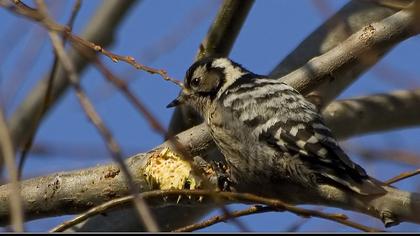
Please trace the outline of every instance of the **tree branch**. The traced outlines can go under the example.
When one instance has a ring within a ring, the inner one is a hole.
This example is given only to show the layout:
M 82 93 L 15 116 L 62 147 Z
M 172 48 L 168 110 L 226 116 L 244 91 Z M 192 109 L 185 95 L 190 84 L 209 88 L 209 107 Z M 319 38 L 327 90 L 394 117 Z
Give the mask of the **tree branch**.
M 323 116 L 327 124 L 332 130 L 336 137 L 343 139 L 350 137 L 374 132 L 390 130 L 398 128 L 405 128 L 420 125 L 420 109 L 418 109 L 420 105 L 420 89 L 405 91 L 398 91 L 387 94 L 380 94 L 367 96 L 358 98 L 341 100 L 333 102 L 327 106 L 323 113 Z M 350 125 L 342 125 L 344 124 L 352 124 Z
M 195 60 L 209 56 L 227 56 L 229 53 L 239 33 L 254 2 L 254 0 L 225 0 L 211 26 L 207 35 L 201 43 L 198 51 Z M 167 135 L 172 136 L 202 122 L 202 120 L 198 113 L 194 111 L 191 107 L 185 106 L 176 108 L 171 119 Z
M 118 173 L 116 166 L 111 164 L 65 173 L 58 173 L 53 175 L 31 179 L 22 182 L 22 196 L 24 200 L 26 218 L 32 219 L 56 215 L 78 213 L 116 197 L 124 196 L 128 194 L 125 181 Z M 388 219 L 389 212 L 398 217 L 398 221 L 420 222 L 414 211 L 420 209 L 420 195 L 413 193 L 409 193 L 391 188 L 387 188 L 388 194 L 377 198 L 362 197 L 330 186 L 324 186 L 321 192 L 313 196 L 306 194 L 309 199 L 307 203 L 331 205 L 372 215 L 378 218 Z M 138 154 L 128 159 L 126 163 L 138 187 L 144 192 L 151 191 L 152 185 L 148 179 L 150 174 L 146 169 L 149 160 L 164 148 L 171 145 L 168 141 L 150 152 Z M 180 134 L 176 137 L 180 143 L 185 145 L 186 151 L 190 152 L 193 156 L 205 153 L 213 148 L 214 144 L 207 130 L 206 125 L 203 124 L 192 128 Z M 9 214 L 7 206 L 7 198 L 11 185 L 2 185 L 0 189 L 0 221 L 4 224 Z M 165 217 L 159 218 L 157 220 L 165 220 Z M 388 211 L 380 211 L 385 207 Z M 187 223 L 181 224 L 177 226 L 185 225 Z M 314 203 L 315 199 L 319 202 Z M 163 229 L 168 231 L 170 228 Z
M 244 210 L 234 211 L 232 212 L 230 216 L 225 214 L 221 215 L 217 215 L 201 222 L 196 223 L 179 228 L 173 231 L 176 232 L 191 232 L 208 227 L 221 222 L 225 222 L 233 217 L 237 218 L 243 216 L 259 214 L 269 212 L 275 211 L 277 210 L 270 207 L 265 207 L 258 205 L 254 205 Z
M 106 167 L 113 169 L 112 165 L 90 168 L 89 171 L 83 170 L 70 173 L 57 174 L 58 178 L 55 176 L 43 177 L 22 182 L 22 190 L 25 201 L 25 207 L 30 208 L 28 214 L 31 218 L 40 217 L 61 213 L 80 211 L 82 205 L 87 209 L 88 205 L 103 202 L 106 197 L 111 198 L 103 192 L 108 186 L 108 182 L 102 180 L 112 176 L 111 195 L 127 194 L 124 181 L 113 171 L 107 171 Z M 387 187 L 388 194 L 374 199 L 359 199 L 360 196 L 355 196 L 329 186 L 323 186 L 321 194 L 316 196 L 324 198 L 313 204 L 327 204 L 366 213 L 382 219 L 388 226 L 403 221 L 420 222 L 412 209 L 419 209 L 419 195 L 400 191 Z M 361 55 L 378 45 L 387 47 L 391 43 L 396 43 L 414 33 L 400 29 L 408 29 L 408 23 L 412 23 L 407 17 L 407 12 L 403 11 L 389 18 L 388 27 L 381 28 L 374 24 L 374 32 L 370 31 L 370 26 L 364 29 L 365 34 L 359 34 L 361 41 L 354 40 L 354 43 L 367 44 L 356 46 L 356 55 Z M 330 58 L 335 58 L 336 54 L 332 53 L 325 57 L 319 57 L 311 60 L 307 66 L 316 72 L 312 78 L 319 81 L 328 79 L 328 73 L 335 70 L 340 71 L 340 68 L 350 69 L 353 60 L 358 58 L 353 56 L 353 52 L 343 51 L 343 55 L 352 56 L 351 60 L 337 61 L 325 60 L 323 65 L 321 59 Z M 196 138 L 186 137 L 183 142 L 187 148 L 195 151 L 200 150 L 195 154 L 201 154 L 208 150 L 213 144 L 208 133 L 205 129 L 204 124 L 186 131 Z M 128 160 L 128 164 L 136 177 L 137 183 L 146 190 L 149 183 L 143 175 L 145 170 L 140 166 L 134 167 L 130 166 L 147 162 L 154 152 L 147 154 L 140 154 Z M 299 91 L 309 91 L 318 84 L 306 79 L 308 68 L 302 68 L 301 72 L 294 72 L 286 78 L 294 77 Z M 10 186 L 6 185 L 0 187 L 0 219 L 4 219 L 8 213 L 4 208 Z M 389 26 L 398 32 L 388 39 L 381 37 L 382 30 L 389 30 Z M 100 182 L 98 185 L 90 184 L 90 180 Z M 93 187 L 90 189 L 82 189 L 82 187 Z M 80 193 L 73 199 L 74 193 Z M 310 202 L 317 198 L 312 198 Z M 323 70 L 326 74 L 322 75 Z M 337 57 L 341 59 L 347 58 Z
M 132 7 L 136 3 L 141 1 L 127 0 L 109 0 L 103 2 L 90 21 L 90 23 L 85 29 L 81 36 L 87 40 L 91 41 L 106 47 L 113 43 L 115 31 L 124 18 L 126 14 Z M 16 110 L 8 121 L 8 126 L 10 130 L 13 141 L 15 147 L 20 146 L 28 137 L 28 131 L 32 125 L 33 119 L 44 104 L 45 92 L 48 85 L 48 78 L 45 78 L 33 89 L 24 101 Z M 51 102 L 47 108 L 48 110 L 56 104 L 60 98 L 68 88 L 69 84 L 66 73 L 63 67 L 59 65 L 54 80 L 54 86 L 51 93 Z M 74 50 L 70 50 L 68 54 L 75 67 L 75 69 L 78 74 L 82 73 L 88 64 L 87 61 Z
M 338 32 L 329 27 L 335 20 L 326 23 L 319 29 L 315 31 L 316 36 L 305 43 L 311 47 L 315 45 L 321 45 L 318 40 L 325 40 L 329 42 L 323 42 L 323 48 L 324 50 L 315 55 L 309 55 L 305 58 L 297 54 L 297 58 L 301 58 L 302 60 L 298 66 L 303 64 L 314 56 L 316 56 L 334 47 L 347 38 L 348 35 L 360 29 L 364 26 L 372 22 L 380 20 L 396 12 L 395 11 L 366 1 L 351 1 L 347 7 L 337 13 L 336 19 L 344 19 L 340 22 L 349 22 L 351 29 L 346 34 L 342 34 L 341 26 L 337 24 Z M 176 109 L 171 121 L 170 126 L 171 133 L 176 133 L 187 128 L 193 124 L 198 124 L 200 120 L 191 110 L 192 109 Z M 113 218 L 117 218 L 121 216 L 116 214 L 107 218 L 98 215 L 99 220 L 95 221 L 90 220 L 97 223 L 89 224 L 87 227 L 83 226 L 82 230 L 90 229 L 92 230 L 96 230 L 98 226 L 103 226 L 104 221 L 112 224 L 117 225 L 118 221 L 111 220 Z M 353 79 L 347 79 L 343 78 L 329 83 L 329 85 L 334 86 L 336 82 L 343 82 L 343 84 L 350 83 L 345 81 L 349 81 L 352 80 L 361 74 L 348 72 L 347 77 L 353 76 Z M 360 64 L 361 70 L 370 66 L 362 63 Z M 299 47 L 302 51 L 306 52 L 307 47 Z M 199 210 L 195 211 L 189 211 L 188 217 L 193 212 L 199 212 Z M 172 223 L 172 229 L 175 224 L 169 220 L 167 221 Z M 137 227 L 132 230 L 139 230 Z M 229 39 L 224 36 L 224 40 Z M 164 213 L 165 218 L 169 218 Z M 345 37 L 340 37 L 341 35 L 345 35 Z M 211 34 L 212 30 L 208 33 Z M 179 210 L 180 206 L 176 209 Z M 178 219 L 177 217 L 172 220 Z M 187 120 L 186 117 L 190 117 Z M 185 123 L 191 123 L 188 125 Z
M 8 201 L 6 206 L 10 213 L 9 213 L 11 217 L 10 222 L 13 227 L 13 230 L 17 232 L 22 232 L 24 228 L 23 225 L 24 220 L 23 209 L 20 193 L 20 184 L 18 178 L 17 168 L 15 162 L 15 154 L 8 128 L 6 125 L 5 118 L 2 109 L 0 109 L 0 145 L 1 157 L 3 157 L 8 173 L 10 177 L 10 189 L 8 193 Z
M 121 197 L 129 194 L 125 178 L 121 175 L 118 166 L 114 164 L 108 164 L 101 166 L 69 172 L 57 173 L 52 175 L 30 179 L 21 182 L 21 191 L 25 212 L 27 219 L 33 219 L 57 215 L 78 213 L 116 197 Z M 168 141 L 147 153 L 143 153 L 132 156 L 126 160 L 126 164 L 132 176 L 137 188 L 144 192 L 149 191 L 160 186 L 155 183 L 156 179 L 163 181 L 175 182 L 173 176 L 166 176 L 165 173 L 169 174 L 176 170 L 178 175 L 184 165 L 182 160 L 166 159 L 168 155 L 162 156 L 158 156 L 164 148 L 171 147 L 172 143 Z M 185 150 L 193 156 L 204 153 L 215 145 L 209 135 L 201 129 L 207 129 L 203 126 L 184 132 L 176 137 L 180 143 L 185 146 Z M 8 197 L 11 190 L 11 185 L 0 186 L 0 223 L 5 224 L 9 215 L 8 206 Z M 187 166 L 185 170 L 187 174 L 184 180 L 182 176 L 180 182 L 187 181 L 199 184 L 199 178 L 195 176 L 189 176 L 192 169 Z M 153 158 L 157 158 L 162 163 L 169 163 L 165 166 L 160 167 L 152 162 Z M 206 172 L 209 177 L 215 174 L 209 170 Z M 170 165 L 170 163 L 181 164 L 175 167 Z M 156 220 L 166 221 L 167 220 L 163 217 Z M 161 175 L 157 174 L 160 168 L 162 169 Z M 178 223 L 178 226 L 188 223 L 186 222 Z M 184 183 L 178 186 L 184 187 Z
M 388 17 L 397 12 L 397 10 L 381 5 L 380 0 L 368 1 L 352 0 L 343 7 L 319 27 L 303 41 L 270 72 L 270 77 L 276 78 L 280 78 L 305 65 L 308 61 L 329 51 L 348 39 L 348 37 L 360 30 L 364 27 Z M 352 61 L 350 66 L 345 69 L 342 68 L 334 72 L 330 81 L 316 88 L 312 93 L 321 99 L 321 105 L 325 106 L 333 99 L 337 96 L 363 73 L 384 56 L 385 53 L 389 51 L 391 47 L 379 47 Z M 399 2 L 391 0 L 388 2 Z
M 224 204 L 239 203 L 250 204 L 262 204 L 270 207 L 272 211 L 287 211 L 302 217 L 315 217 L 329 220 L 361 230 L 369 232 L 377 232 L 381 230 L 368 227 L 348 220 L 348 217 L 342 214 L 331 214 L 309 209 L 300 208 L 286 203 L 278 199 L 267 198 L 248 193 L 226 192 L 218 192 L 206 190 L 168 190 L 164 191 L 161 190 L 157 191 L 144 192 L 143 197 L 148 200 L 149 204 L 157 206 L 164 204 L 182 205 L 185 204 L 187 205 L 212 204 L 212 195 L 217 195 L 219 199 L 223 201 Z M 111 208 L 124 206 L 128 204 L 132 198 L 131 196 L 121 198 L 112 200 L 91 209 L 74 219 L 60 225 L 52 230 L 54 232 L 59 232 L 72 225 L 95 215 L 105 212 Z M 225 219 L 232 219 L 233 216 L 239 216 L 257 212 L 252 210 L 250 211 L 240 212 L 228 217 L 224 216 Z M 162 198 L 166 199 L 162 202 Z
M 401 174 L 390 179 L 385 182 L 387 185 L 391 185 L 392 184 L 403 180 L 420 174 L 420 169 L 417 169 L 413 171 L 410 171 L 402 173 Z
M 48 109 L 49 105 L 51 102 L 51 94 L 55 76 L 59 63 L 57 55 L 55 54 L 52 67 L 48 76 L 48 84 L 46 89 L 44 98 L 43 105 L 34 118 L 32 124 L 28 128 L 29 132 L 27 138 L 23 144 L 22 149 L 19 160 L 18 169 L 18 174 L 19 178 L 21 177 L 26 159 L 28 154 L 32 147 L 33 141 L 35 138 L 41 119 L 44 115 Z M 66 25 L 69 27 L 70 31 L 72 30 L 78 11 L 79 12 L 81 4 L 81 0 L 77 0 L 74 5 L 72 10 L 71 15 Z M 66 40 L 64 37 L 63 42 L 65 46 Z
M 304 94 L 314 91 L 314 87 L 319 90 L 321 84 L 326 84 L 329 90 L 319 94 L 322 98 L 324 104 L 328 104 L 328 102 L 338 94 L 336 90 L 341 87 L 337 84 L 341 80 L 346 80 L 346 77 L 340 76 L 344 73 L 352 73 L 358 69 L 360 63 L 364 64 L 365 69 L 375 64 L 378 60 L 371 60 L 372 57 L 378 59 L 377 55 L 406 39 L 419 33 L 414 26 L 416 22 L 415 14 L 412 10 L 413 6 L 410 8 L 402 10 L 386 18 L 379 22 L 369 24 L 332 49 L 325 53 L 308 61 L 305 65 L 282 77 L 280 79 L 298 90 Z

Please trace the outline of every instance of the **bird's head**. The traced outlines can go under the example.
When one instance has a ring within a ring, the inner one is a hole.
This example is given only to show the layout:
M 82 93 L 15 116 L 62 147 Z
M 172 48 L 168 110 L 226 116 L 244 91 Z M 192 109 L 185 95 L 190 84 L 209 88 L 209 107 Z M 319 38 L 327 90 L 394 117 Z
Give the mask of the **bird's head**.
M 209 105 L 222 94 L 224 93 L 229 86 L 244 75 L 250 73 L 240 65 L 226 58 L 205 58 L 195 62 L 187 71 L 184 81 L 184 87 L 180 95 L 166 107 L 174 107 L 182 104 L 186 104 L 190 105 L 203 114 L 207 107 Z

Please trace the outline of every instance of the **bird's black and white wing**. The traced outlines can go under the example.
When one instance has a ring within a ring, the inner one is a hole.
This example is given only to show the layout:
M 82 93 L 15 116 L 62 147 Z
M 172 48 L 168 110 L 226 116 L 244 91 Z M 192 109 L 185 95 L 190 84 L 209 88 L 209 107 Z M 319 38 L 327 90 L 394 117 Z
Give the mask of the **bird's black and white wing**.
M 253 135 L 258 137 L 259 141 L 264 142 L 281 152 L 288 152 L 292 154 L 296 154 L 305 161 L 309 162 L 319 174 L 339 183 L 361 194 L 374 194 L 383 193 L 384 190 L 370 181 L 368 176 L 363 168 L 353 162 L 349 158 L 339 146 L 329 130 L 324 124 L 314 105 L 308 101 L 292 87 L 278 81 L 250 76 L 248 78 L 244 78 L 231 85 L 221 100 L 223 106 L 231 110 L 236 118 L 252 130 Z

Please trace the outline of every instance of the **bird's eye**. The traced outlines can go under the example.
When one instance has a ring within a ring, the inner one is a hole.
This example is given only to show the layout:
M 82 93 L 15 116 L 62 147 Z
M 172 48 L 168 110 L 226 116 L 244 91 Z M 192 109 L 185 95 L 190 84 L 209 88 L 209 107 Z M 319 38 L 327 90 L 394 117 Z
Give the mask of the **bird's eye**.
M 199 86 L 200 82 L 200 79 L 198 78 L 193 78 L 190 83 L 191 87 L 195 88 Z

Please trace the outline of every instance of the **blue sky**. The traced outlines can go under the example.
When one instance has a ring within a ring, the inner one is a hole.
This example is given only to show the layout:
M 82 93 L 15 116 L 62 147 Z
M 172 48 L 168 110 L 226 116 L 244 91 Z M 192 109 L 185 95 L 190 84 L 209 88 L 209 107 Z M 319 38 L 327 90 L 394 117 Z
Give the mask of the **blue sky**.
M 206 34 L 221 1 L 198 0 L 194 1 L 184 0 L 171 1 L 155 0 L 144 0 L 135 5 L 117 31 L 115 43 L 110 49 L 117 54 L 134 56 L 137 60 L 150 66 L 167 70 L 170 76 L 181 80 L 186 70 L 192 62 L 199 44 Z M 310 33 L 329 16 L 319 11 L 311 0 L 292 1 L 260 0 L 255 3 L 231 52 L 230 57 L 256 73 L 266 74 Z M 93 166 L 111 161 L 100 137 L 84 115 L 73 92 L 69 91 L 49 114 L 40 128 L 35 142 L 57 150 L 64 148 L 81 150 L 90 148 L 95 150 L 79 157 L 70 151 L 52 155 L 30 155 L 25 170 L 26 177 Z M 49 69 L 52 63 L 52 49 L 45 32 L 37 25 L 0 9 L 0 55 L 9 47 L 13 49 L 8 56 L 0 58 L 0 88 L 2 101 L 8 100 L 6 108 L 9 115 L 24 96 Z M 162 142 L 162 137 L 151 129 L 145 121 L 122 95 L 112 88 L 94 68 L 89 68 L 83 75 L 83 85 L 98 111 L 122 147 L 126 156 L 139 152 L 148 150 Z M 139 71 L 124 63 L 113 63 L 109 59 L 101 57 L 111 70 L 122 77 L 131 79 L 130 86 L 159 120 L 167 127 L 173 110 L 164 108 L 179 92 L 179 88 L 163 80 L 158 76 Z M 417 79 L 415 85 L 420 84 L 419 50 L 420 40 L 416 37 L 401 43 L 375 67 L 388 67 Z M 380 148 L 387 147 L 394 147 L 419 153 L 420 128 L 414 128 L 363 136 L 351 139 L 350 143 Z M 369 71 L 343 93 L 342 98 L 410 88 L 403 77 L 395 83 L 386 82 L 374 69 Z M 265 231 L 282 231 L 300 218 L 288 213 L 268 213 L 260 215 L 241 218 L 252 230 Z M 383 180 L 416 167 L 387 162 L 365 163 L 359 156 L 351 156 L 355 161 L 360 163 L 374 176 Z M 74 28 L 76 34 L 80 33 L 100 3 L 100 0 L 84 1 Z M 304 231 L 349 231 L 349 228 L 322 220 L 312 219 L 300 228 Z M 53 4 L 56 19 L 63 23 L 67 21 L 73 1 L 68 0 L 46 1 Z M 33 221 L 27 224 L 27 229 L 33 231 L 44 231 L 59 223 L 63 217 Z M 38 42 L 41 46 L 37 57 L 29 63 L 26 75 L 17 74 L 24 62 L 22 55 L 28 55 L 28 48 L 35 48 Z M 356 213 L 347 213 L 353 220 L 377 227 L 381 225 L 379 221 Z M 236 231 L 235 225 L 222 223 L 206 229 L 204 231 Z M 9 93 L 9 86 L 14 76 L 24 79 L 16 93 Z M 419 189 L 415 183 L 419 176 L 396 185 L 407 190 Z M 419 231 L 420 227 L 412 224 L 405 223 L 390 230 L 397 231 Z M 348 1 L 326 0 L 325 2 L 333 12 L 342 6 Z M 148 59 L 147 50 L 156 49 L 156 45 L 161 45 L 162 52 L 152 61 Z M 6 41 L 11 32 L 20 31 L 24 32 L 19 41 L 10 42 Z M 174 45 L 166 49 L 159 43 L 163 39 L 180 41 Z M 330 209 L 331 212 L 344 212 L 338 209 Z M 244 206 L 235 205 L 231 209 L 237 209 Z

